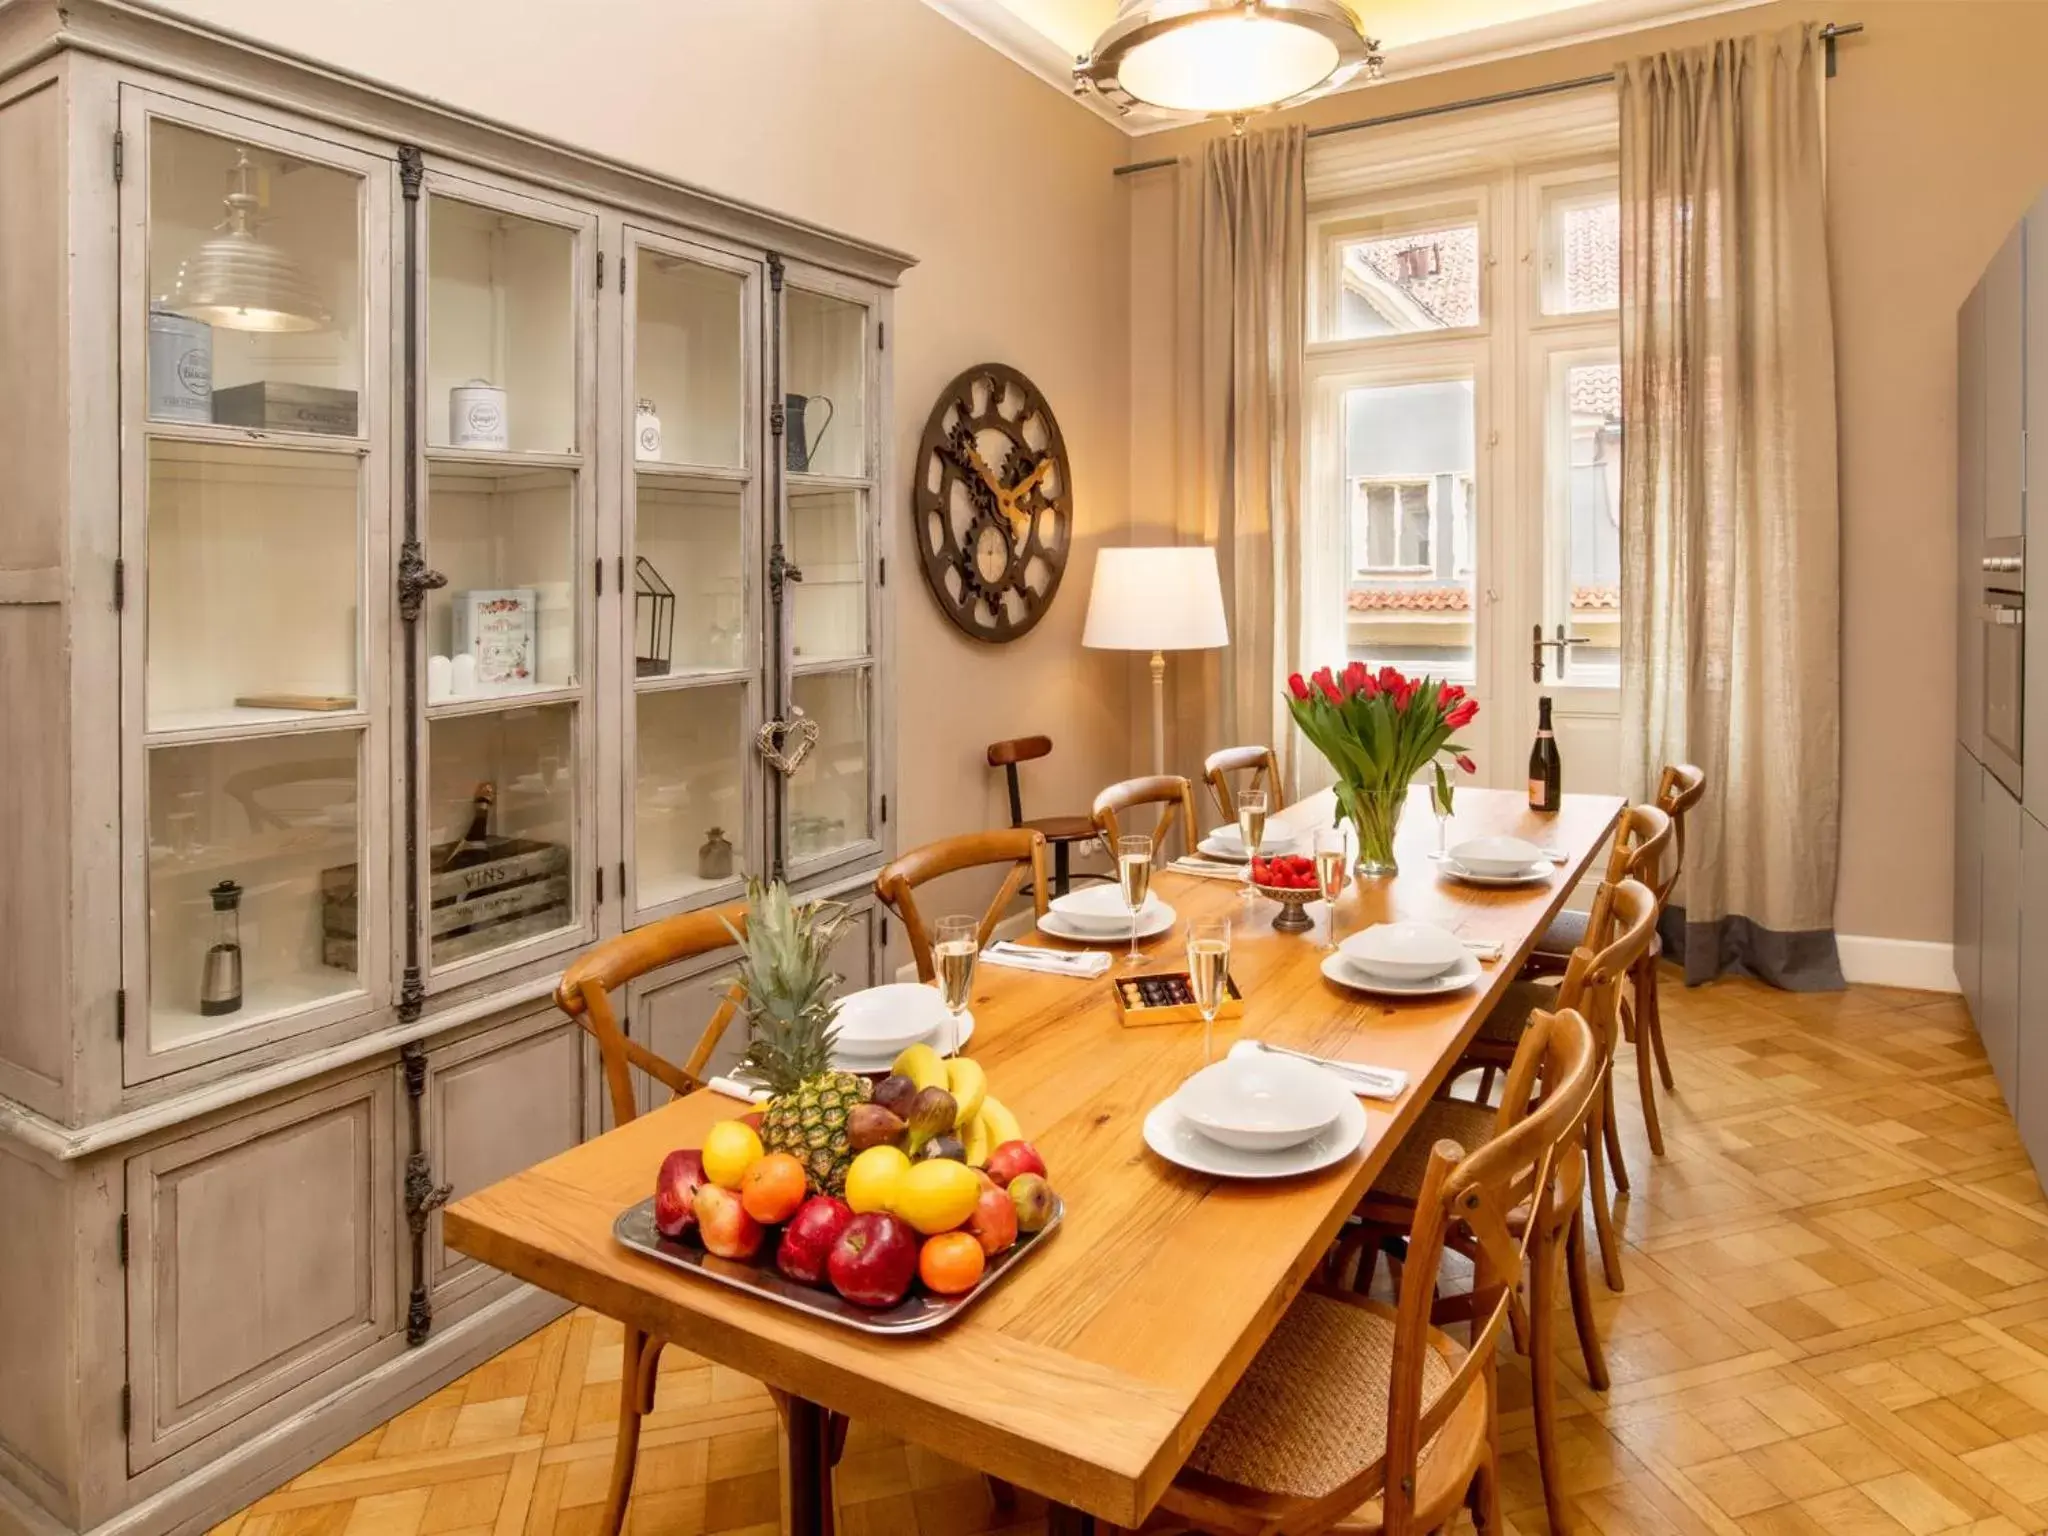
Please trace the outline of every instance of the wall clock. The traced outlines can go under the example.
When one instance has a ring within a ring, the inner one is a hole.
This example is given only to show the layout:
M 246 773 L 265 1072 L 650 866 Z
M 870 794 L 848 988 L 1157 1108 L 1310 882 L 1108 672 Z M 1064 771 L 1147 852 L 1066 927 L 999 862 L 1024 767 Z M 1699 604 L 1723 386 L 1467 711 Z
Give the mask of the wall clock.
M 995 644 L 1028 634 L 1044 614 L 1058 590 L 1071 546 L 1072 490 L 1067 455 L 1057 421 L 1040 392 L 1021 372 L 1002 363 L 984 363 L 963 371 L 939 394 L 919 449 L 913 504 L 917 545 L 926 580 L 945 615 L 968 636 Z

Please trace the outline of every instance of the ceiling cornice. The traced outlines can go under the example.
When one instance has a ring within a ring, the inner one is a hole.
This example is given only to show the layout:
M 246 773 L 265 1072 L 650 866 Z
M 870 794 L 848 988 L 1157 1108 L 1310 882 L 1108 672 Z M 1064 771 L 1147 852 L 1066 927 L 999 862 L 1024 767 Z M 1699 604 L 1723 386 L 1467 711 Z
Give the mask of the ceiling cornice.
M 1765 4 L 1770 0 L 1589 0 L 1565 10 L 1389 48 L 1381 81 L 1357 80 L 1331 95 L 1369 90 L 1383 84 L 1678 23 Z M 1135 137 L 1185 126 L 1201 120 L 1197 116 L 1138 109 L 1124 115 L 1094 94 L 1076 95 L 1073 90 L 1073 58 L 998 0 L 923 0 L 926 4 L 1086 109 Z

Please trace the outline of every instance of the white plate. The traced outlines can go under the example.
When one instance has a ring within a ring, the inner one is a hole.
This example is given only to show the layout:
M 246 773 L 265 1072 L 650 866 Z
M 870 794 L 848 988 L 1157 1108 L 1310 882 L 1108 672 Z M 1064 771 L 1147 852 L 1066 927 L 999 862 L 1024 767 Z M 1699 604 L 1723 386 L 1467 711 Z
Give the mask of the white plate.
M 866 1074 L 888 1072 L 899 1051 L 868 1052 L 848 1050 L 842 1043 L 834 1052 L 831 1064 L 834 1069 Z M 974 1016 L 970 1010 L 962 1013 L 959 1024 L 959 1036 L 954 1053 L 965 1046 L 975 1030 Z M 942 1024 L 940 1032 L 928 1038 L 928 1042 L 944 1056 L 945 1028 Z
M 1269 816 L 1262 835 L 1259 853 L 1268 857 L 1294 850 L 1300 839 L 1300 834 L 1295 828 L 1275 817 Z M 1236 825 L 1223 825 L 1212 830 L 1199 846 L 1205 851 L 1214 851 L 1225 857 L 1240 860 L 1246 859 L 1246 849 L 1240 830 Z
M 1479 886 L 1506 887 L 1524 886 L 1549 882 L 1556 867 L 1548 860 L 1539 860 L 1517 873 L 1505 875 L 1482 874 L 1461 864 L 1447 854 L 1440 864 L 1445 873 L 1453 878 L 1466 883 Z
M 1049 910 L 1059 915 L 1063 922 L 1072 929 L 1098 937 L 1110 937 L 1128 932 L 1130 916 L 1119 888 L 1112 884 L 1096 884 L 1072 891 L 1049 902 Z M 1140 919 L 1152 920 L 1156 909 L 1166 905 L 1157 895 L 1149 893 Z
M 1223 1178 L 1276 1179 L 1318 1171 L 1346 1159 L 1362 1143 L 1368 1127 L 1366 1112 L 1356 1098 L 1348 1094 L 1337 1119 L 1312 1139 L 1281 1151 L 1251 1152 L 1225 1147 L 1204 1135 L 1182 1116 L 1173 1097 L 1152 1108 L 1143 1123 L 1146 1144 L 1163 1159 L 1197 1173 Z
M 1523 839 L 1510 836 L 1493 835 L 1464 840 L 1446 851 L 1447 857 L 1475 874 L 1494 876 L 1510 876 L 1544 859 L 1544 849 Z
M 1375 976 L 1356 967 L 1340 950 L 1326 955 L 1321 965 L 1322 974 L 1328 979 L 1347 989 L 1388 997 L 1423 998 L 1445 995 L 1467 989 L 1481 978 L 1483 971 L 1479 960 L 1468 952 L 1459 963 L 1446 973 L 1417 982 L 1394 981 Z
M 1282 1150 L 1312 1139 L 1335 1121 L 1350 1093 L 1332 1073 L 1312 1063 L 1276 1053 L 1259 1052 L 1228 1056 L 1205 1067 L 1184 1082 L 1175 1099 L 1181 1117 L 1210 1139 L 1239 1150 L 1265 1152 Z
M 892 1057 L 909 1045 L 931 1038 L 947 1016 L 937 988 L 920 983 L 903 982 L 881 985 L 848 994 L 841 999 L 836 1018 L 840 1048 L 844 1052 L 869 1057 L 882 1053 Z
M 1101 931 L 1074 926 L 1059 913 L 1049 910 L 1038 922 L 1038 928 L 1043 933 L 1072 942 L 1099 945 L 1128 940 L 1132 934 L 1128 914 L 1120 926 Z M 1152 937 L 1170 930 L 1177 919 L 1175 908 L 1163 901 L 1153 902 L 1148 898 L 1147 906 L 1140 915 L 1135 936 L 1140 939 Z
M 1376 924 L 1347 936 L 1340 945 L 1341 952 L 1359 969 L 1385 979 L 1404 982 L 1420 981 L 1445 974 L 1466 954 L 1462 941 L 1448 930 L 1434 924 L 1409 921 Z

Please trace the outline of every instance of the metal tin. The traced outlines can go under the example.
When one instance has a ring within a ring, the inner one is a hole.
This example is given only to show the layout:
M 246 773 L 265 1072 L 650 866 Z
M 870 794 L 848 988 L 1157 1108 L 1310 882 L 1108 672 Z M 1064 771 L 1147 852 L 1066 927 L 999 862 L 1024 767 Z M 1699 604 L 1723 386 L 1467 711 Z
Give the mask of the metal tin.
M 165 309 L 152 307 L 149 316 L 148 367 L 148 414 L 151 419 L 207 423 L 213 420 L 212 326 Z
M 637 401 L 635 417 L 635 458 L 639 461 L 660 461 L 662 457 L 662 426 L 654 401 L 642 397 Z
M 451 389 L 449 396 L 449 428 L 451 445 L 460 448 L 503 450 L 509 448 L 509 423 L 505 391 L 481 379 L 473 379 Z
M 696 1246 L 662 1237 L 654 1225 L 653 1196 L 625 1210 L 614 1223 L 614 1236 L 621 1244 L 660 1262 L 771 1302 L 865 1333 L 886 1336 L 917 1334 L 940 1328 L 964 1312 L 1052 1236 L 1064 1218 L 1064 1201 L 1055 1194 L 1052 1217 L 1041 1231 L 1021 1237 L 1014 1247 L 990 1260 L 981 1280 L 970 1291 L 950 1298 L 915 1291 L 894 1308 L 874 1310 L 848 1302 L 831 1291 L 794 1282 L 768 1266 L 715 1258 Z

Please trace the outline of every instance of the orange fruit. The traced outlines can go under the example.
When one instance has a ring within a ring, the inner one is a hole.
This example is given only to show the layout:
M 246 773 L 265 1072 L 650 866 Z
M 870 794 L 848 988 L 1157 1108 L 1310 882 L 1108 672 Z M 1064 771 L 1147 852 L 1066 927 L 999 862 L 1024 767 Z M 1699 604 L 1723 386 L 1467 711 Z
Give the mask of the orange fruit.
M 979 1241 L 969 1232 L 947 1232 L 927 1239 L 922 1248 L 919 1261 L 919 1275 L 926 1288 L 939 1295 L 956 1295 L 970 1290 L 981 1278 L 986 1264 L 986 1256 Z
M 803 1164 L 791 1154 L 778 1152 L 764 1155 L 750 1164 L 741 1178 L 739 1191 L 742 1205 L 749 1216 L 765 1225 L 780 1224 L 793 1216 L 806 1197 L 807 1177 Z

